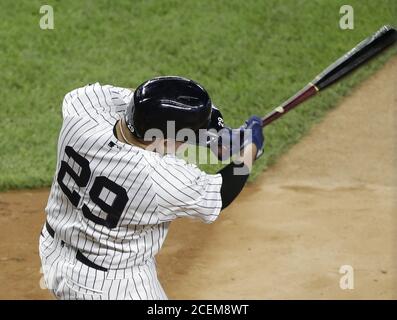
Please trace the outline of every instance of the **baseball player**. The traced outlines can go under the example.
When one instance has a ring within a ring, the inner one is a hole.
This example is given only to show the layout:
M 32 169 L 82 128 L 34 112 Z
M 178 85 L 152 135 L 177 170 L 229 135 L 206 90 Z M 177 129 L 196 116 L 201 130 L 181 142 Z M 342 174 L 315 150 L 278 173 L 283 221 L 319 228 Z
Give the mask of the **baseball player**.
M 223 118 L 218 109 L 214 107 L 206 90 L 194 81 L 179 77 L 159 77 L 145 82 L 134 90 L 95 83 L 73 90 L 65 96 L 62 106 L 63 123 L 58 142 L 56 170 L 46 209 L 46 220 L 40 236 L 39 251 L 47 288 L 59 299 L 167 299 L 157 276 L 155 258 L 166 237 L 171 221 L 181 217 L 195 218 L 207 223 L 215 221 L 221 210 L 228 206 L 239 194 L 247 180 L 252 163 L 262 152 L 265 142 L 259 117 L 251 117 L 240 129 L 223 128 Z M 211 148 L 221 158 L 235 154 L 237 158 L 216 174 L 208 174 L 176 156 L 175 149 L 187 143 L 201 144 Z M 173 123 L 176 132 L 186 129 L 194 133 L 194 141 L 179 138 L 168 131 L 169 123 Z M 210 132 L 219 132 L 216 139 L 210 135 L 200 138 L 199 131 Z M 239 148 L 231 147 L 237 139 Z M 156 131 L 160 136 L 152 135 Z

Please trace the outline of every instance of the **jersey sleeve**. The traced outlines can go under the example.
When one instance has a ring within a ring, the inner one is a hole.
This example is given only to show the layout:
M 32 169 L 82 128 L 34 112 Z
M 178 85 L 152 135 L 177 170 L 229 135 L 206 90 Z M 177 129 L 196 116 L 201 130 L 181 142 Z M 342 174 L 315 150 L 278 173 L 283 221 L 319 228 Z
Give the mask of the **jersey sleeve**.
M 118 114 L 123 113 L 126 109 L 133 95 L 133 91 L 129 89 L 95 83 L 74 90 L 65 95 L 62 106 L 62 110 L 63 118 L 70 117 L 88 117 L 96 121 L 104 117 L 104 115 L 113 117 L 116 119 Z
M 160 161 L 154 168 L 151 176 L 156 196 L 158 211 L 160 217 L 160 221 L 170 221 L 176 218 L 185 217 L 195 218 L 207 223 L 215 221 L 221 211 L 222 203 L 220 191 L 222 183 L 222 178 L 220 174 L 211 175 L 202 171 L 195 166 L 187 163 L 181 159 L 168 161 Z

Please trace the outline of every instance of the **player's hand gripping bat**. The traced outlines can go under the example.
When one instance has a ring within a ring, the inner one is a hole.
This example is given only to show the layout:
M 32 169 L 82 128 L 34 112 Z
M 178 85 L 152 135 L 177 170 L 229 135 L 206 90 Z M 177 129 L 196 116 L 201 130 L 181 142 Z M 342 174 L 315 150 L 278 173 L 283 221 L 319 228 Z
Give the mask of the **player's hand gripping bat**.
M 383 26 L 379 31 L 364 40 L 351 50 L 334 62 L 310 82 L 302 89 L 294 95 L 285 101 L 262 119 L 262 127 L 266 126 L 303 102 L 334 83 L 338 81 L 351 72 L 367 62 L 388 47 L 397 41 L 397 32 L 395 28 L 388 26 Z

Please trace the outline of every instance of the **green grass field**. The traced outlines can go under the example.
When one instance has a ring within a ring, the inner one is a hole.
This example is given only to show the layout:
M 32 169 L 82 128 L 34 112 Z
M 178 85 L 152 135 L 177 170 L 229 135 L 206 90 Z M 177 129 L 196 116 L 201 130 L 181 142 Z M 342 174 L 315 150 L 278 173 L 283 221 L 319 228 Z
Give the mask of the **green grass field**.
M 354 9 L 355 30 L 340 30 L 339 25 L 339 7 L 347 2 L 343 0 L 282 0 L 239 0 L 197 1 L 181 0 L 164 1 L 119 0 L 71 1 L 1 0 L 0 15 L 0 189 L 48 186 L 51 182 L 55 167 L 57 138 L 61 123 L 60 106 L 64 95 L 74 88 L 96 81 L 132 88 L 150 77 L 161 75 L 181 75 L 197 80 L 207 88 L 216 104 L 220 106 L 229 125 L 238 126 L 252 114 L 263 115 L 309 81 L 326 66 L 384 24 L 396 24 L 397 1 L 393 0 L 348 0 Z M 392 50 L 342 83 L 325 92 L 271 126 L 266 131 L 267 140 L 266 155 L 256 163 L 253 177 L 269 165 L 290 146 L 299 140 L 305 132 L 358 83 L 378 68 L 396 50 Z M 39 27 L 39 9 L 45 3 L 54 7 L 55 29 L 43 31 Z

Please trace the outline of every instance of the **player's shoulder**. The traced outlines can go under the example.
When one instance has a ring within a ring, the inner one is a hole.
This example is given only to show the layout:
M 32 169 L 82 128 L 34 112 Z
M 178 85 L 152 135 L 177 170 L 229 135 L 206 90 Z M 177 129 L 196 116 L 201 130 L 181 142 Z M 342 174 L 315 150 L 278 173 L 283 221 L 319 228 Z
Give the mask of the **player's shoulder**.
M 104 96 L 109 95 L 121 95 L 123 99 L 127 98 L 131 98 L 133 94 L 133 89 L 129 88 L 120 87 L 108 84 L 102 84 L 98 82 L 90 83 L 84 86 L 76 88 L 65 94 L 64 100 L 68 101 L 79 96 L 85 96 L 88 94 L 96 94 L 96 95 L 100 94 Z
M 98 82 L 74 89 L 66 94 L 63 101 L 62 108 L 64 118 L 67 117 L 88 117 L 93 118 L 106 116 L 113 117 L 117 114 L 125 111 L 133 96 L 133 91 L 130 89 L 119 87 L 107 84 L 103 85 Z
M 106 85 L 101 84 L 98 82 L 94 83 L 90 83 L 84 86 L 76 88 L 65 94 L 64 99 L 67 102 L 72 100 L 77 97 L 89 94 L 100 93 L 104 95 L 109 94 L 109 91 L 113 89 L 115 87 L 114 86 L 106 84 Z

